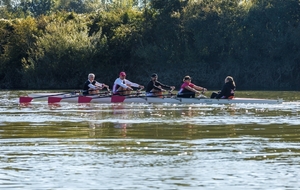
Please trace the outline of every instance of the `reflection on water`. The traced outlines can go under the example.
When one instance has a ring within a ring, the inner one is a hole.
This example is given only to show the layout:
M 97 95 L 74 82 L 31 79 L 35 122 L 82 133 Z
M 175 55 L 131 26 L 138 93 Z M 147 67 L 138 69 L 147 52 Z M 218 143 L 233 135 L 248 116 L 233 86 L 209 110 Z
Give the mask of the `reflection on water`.
M 15 92 L 4 92 L 0 101 L 0 150 L 1 154 L 0 189 L 14 188 L 21 189 L 212 189 L 299 189 L 300 153 L 300 102 L 294 101 L 278 105 L 179 105 L 165 104 L 155 105 L 133 104 L 73 104 L 63 103 L 52 105 L 45 103 L 33 103 L 25 105 L 20 105 L 14 100 L 19 94 Z

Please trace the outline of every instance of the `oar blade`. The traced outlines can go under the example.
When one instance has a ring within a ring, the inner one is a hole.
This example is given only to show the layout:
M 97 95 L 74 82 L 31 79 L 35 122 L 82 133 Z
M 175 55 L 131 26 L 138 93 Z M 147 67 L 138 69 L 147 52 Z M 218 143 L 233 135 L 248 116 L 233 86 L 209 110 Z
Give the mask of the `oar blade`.
M 19 103 L 28 103 L 32 101 L 33 99 L 33 97 L 24 96 L 19 98 Z
M 111 98 L 111 103 L 117 103 L 124 102 L 124 101 L 126 97 L 125 96 L 113 95 Z
M 78 103 L 90 103 L 93 98 L 91 97 L 83 96 L 79 96 L 78 99 Z
M 54 97 L 51 96 L 49 97 L 48 98 L 48 103 L 52 104 L 53 103 L 57 103 L 61 101 L 63 99 L 60 97 L 56 97 L 52 96 Z

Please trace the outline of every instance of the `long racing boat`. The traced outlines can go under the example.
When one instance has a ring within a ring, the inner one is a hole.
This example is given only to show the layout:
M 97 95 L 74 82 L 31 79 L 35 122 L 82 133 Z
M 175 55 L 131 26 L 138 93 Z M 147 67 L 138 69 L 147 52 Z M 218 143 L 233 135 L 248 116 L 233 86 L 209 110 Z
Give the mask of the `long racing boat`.
M 49 103 L 57 103 L 61 102 L 78 103 L 134 103 L 157 104 L 167 103 L 176 104 L 281 104 L 283 101 L 283 99 L 268 99 L 246 98 L 220 99 L 212 99 L 203 97 L 191 98 L 179 98 L 175 96 L 168 95 L 159 97 L 155 96 L 156 97 L 149 97 L 141 94 L 124 96 L 106 94 L 102 94 L 83 96 L 83 95 L 67 93 L 37 93 L 33 94 L 29 94 L 28 96 L 23 96 L 19 98 L 19 103 L 28 103 L 34 101 L 46 101 Z

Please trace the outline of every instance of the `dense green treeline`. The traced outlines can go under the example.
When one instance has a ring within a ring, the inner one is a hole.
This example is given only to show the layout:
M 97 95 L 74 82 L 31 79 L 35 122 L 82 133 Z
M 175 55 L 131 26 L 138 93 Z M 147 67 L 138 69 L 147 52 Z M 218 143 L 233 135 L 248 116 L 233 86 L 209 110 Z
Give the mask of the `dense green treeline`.
M 225 77 L 229 75 L 234 77 L 239 89 L 254 90 L 299 90 L 300 50 L 300 5 L 298 0 L 194 0 L 120 0 L 112 1 L 96 0 L 92 1 L 54 0 L 27 1 L 23 0 L 17 5 L 13 5 L 10 0 L 0 0 L 0 66 L 0 89 L 30 89 L 81 88 L 89 72 L 95 73 L 97 80 L 111 85 L 120 71 L 126 71 L 128 79 L 142 84 L 146 84 L 151 73 L 156 72 L 162 82 L 179 87 L 185 74 L 192 76 L 193 82 L 211 89 L 221 88 Z

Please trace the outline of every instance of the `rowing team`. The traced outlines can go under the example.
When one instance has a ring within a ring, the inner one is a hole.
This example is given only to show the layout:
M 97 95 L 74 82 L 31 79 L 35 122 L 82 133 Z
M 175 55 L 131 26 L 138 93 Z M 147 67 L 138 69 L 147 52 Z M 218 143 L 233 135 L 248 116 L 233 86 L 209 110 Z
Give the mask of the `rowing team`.
M 145 88 L 143 86 L 132 82 L 126 79 L 126 73 L 122 71 L 119 76 L 115 81 L 112 90 L 114 95 L 129 95 L 134 87 L 141 89 Z M 188 98 L 193 98 L 197 95 L 201 96 L 201 94 L 208 90 L 203 87 L 195 85 L 196 84 L 191 83 L 191 77 L 186 75 L 183 79 L 183 84 L 178 92 L 177 97 Z M 146 96 L 158 97 L 162 96 L 162 92 L 167 91 L 164 89 L 170 89 L 172 92 L 175 88 L 175 86 L 169 86 L 162 83 L 158 81 L 158 76 L 155 72 L 151 75 L 151 79 L 148 83 L 146 87 Z M 236 88 L 235 83 L 232 76 L 227 76 L 225 79 L 225 83 L 221 91 L 212 93 L 211 98 L 222 99 L 230 99 L 234 97 L 234 92 Z M 87 80 L 84 85 L 83 92 L 84 95 L 93 94 L 99 94 L 99 91 L 106 87 L 109 92 L 109 86 L 103 83 L 100 83 L 95 80 L 95 74 L 90 73 Z

